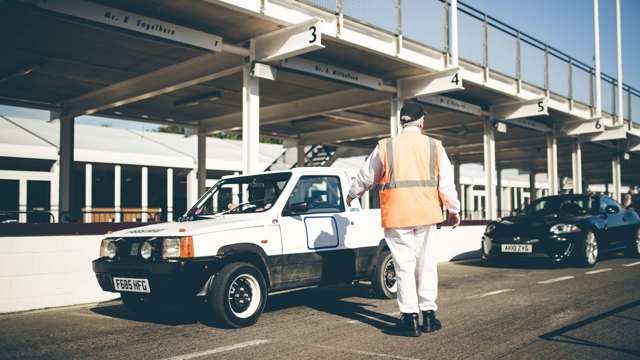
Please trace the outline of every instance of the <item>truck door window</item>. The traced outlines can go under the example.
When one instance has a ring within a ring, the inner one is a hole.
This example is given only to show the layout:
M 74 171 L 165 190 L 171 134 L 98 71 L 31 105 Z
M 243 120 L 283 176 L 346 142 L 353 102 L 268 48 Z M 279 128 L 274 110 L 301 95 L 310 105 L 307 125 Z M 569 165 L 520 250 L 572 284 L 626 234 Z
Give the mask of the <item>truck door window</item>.
M 341 188 L 340 179 L 335 176 L 302 176 L 298 181 L 287 202 L 286 208 L 290 208 L 294 204 L 306 203 L 308 209 L 304 214 L 330 213 L 341 212 L 345 211 Z

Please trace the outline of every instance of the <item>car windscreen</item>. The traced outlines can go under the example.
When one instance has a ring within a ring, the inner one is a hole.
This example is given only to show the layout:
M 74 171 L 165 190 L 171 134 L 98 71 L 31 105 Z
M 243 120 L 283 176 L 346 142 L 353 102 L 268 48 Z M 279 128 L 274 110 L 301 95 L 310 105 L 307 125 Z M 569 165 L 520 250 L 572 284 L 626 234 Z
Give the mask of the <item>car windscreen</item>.
M 597 212 L 599 203 L 597 198 L 590 196 L 557 196 L 553 197 L 546 197 L 535 201 L 524 209 L 524 215 L 547 215 L 552 214 L 579 215 L 592 214 Z
M 257 213 L 269 210 L 277 200 L 291 177 L 291 173 L 274 173 L 249 176 L 237 177 L 220 180 L 201 197 L 198 201 L 185 215 L 185 220 L 193 220 L 214 215 L 228 214 Z

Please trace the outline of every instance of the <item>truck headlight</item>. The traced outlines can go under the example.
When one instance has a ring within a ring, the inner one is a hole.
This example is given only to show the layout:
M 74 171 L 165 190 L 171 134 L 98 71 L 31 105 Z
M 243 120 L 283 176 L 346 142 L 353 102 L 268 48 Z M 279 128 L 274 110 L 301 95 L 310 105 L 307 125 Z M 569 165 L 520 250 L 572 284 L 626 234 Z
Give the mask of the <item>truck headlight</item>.
M 194 256 L 194 252 L 193 241 L 191 236 L 184 237 L 163 238 L 163 258 L 186 258 Z
M 100 250 L 100 257 L 107 257 L 111 259 L 115 258 L 116 254 L 117 247 L 116 246 L 116 240 L 118 239 L 103 239 L 101 243 Z
M 140 254 L 143 259 L 147 260 L 151 257 L 153 249 L 153 248 L 152 244 L 148 241 L 145 241 L 142 245 L 140 250 Z
M 581 231 L 581 230 L 577 225 L 573 224 L 555 224 L 557 225 L 553 225 L 550 229 L 550 232 L 557 235 L 558 234 L 576 233 Z

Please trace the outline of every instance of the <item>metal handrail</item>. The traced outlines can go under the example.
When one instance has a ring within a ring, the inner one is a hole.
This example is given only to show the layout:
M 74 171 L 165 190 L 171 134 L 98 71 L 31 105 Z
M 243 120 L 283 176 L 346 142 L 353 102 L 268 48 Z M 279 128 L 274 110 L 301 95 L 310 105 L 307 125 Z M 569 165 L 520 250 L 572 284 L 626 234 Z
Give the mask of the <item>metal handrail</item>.
M 588 73 L 592 76 L 595 76 L 595 69 L 586 63 L 573 57 L 562 51 L 490 15 L 460 0 L 458 2 L 458 11 L 467 15 L 489 26 L 516 38 L 520 42 L 527 44 L 545 53 L 545 56 L 550 56 L 566 63 L 569 67 L 570 76 L 573 68 L 579 69 Z M 622 86 L 624 91 L 633 96 L 640 97 L 640 91 L 629 84 L 623 83 Z M 617 82 L 613 77 L 601 72 L 601 79 L 605 82 L 617 87 Z M 326 11 L 331 11 L 331 9 L 311 3 L 310 1 L 296 0 Z M 337 0 L 333 13 L 343 15 L 339 6 Z M 361 23 L 368 23 L 351 15 L 349 17 Z M 449 0 L 436 0 L 449 7 Z M 398 35 L 402 33 L 400 24 L 396 24 Z M 445 53 L 449 51 L 445 40 L 444 49 Z M 544 88 L 548 88 L 547 82 Z M 378 26 L 373 25 L 374 27 L 379 28 Z M 390 32 L 386 29 L 385 32 Z M 593 83 L 591 87 L 593 90 Z

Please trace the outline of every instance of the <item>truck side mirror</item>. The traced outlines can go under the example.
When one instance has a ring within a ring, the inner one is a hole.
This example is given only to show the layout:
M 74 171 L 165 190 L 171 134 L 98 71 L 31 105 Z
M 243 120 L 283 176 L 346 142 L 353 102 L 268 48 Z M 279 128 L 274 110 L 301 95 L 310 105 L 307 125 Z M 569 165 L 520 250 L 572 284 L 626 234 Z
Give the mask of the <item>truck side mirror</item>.
M 301 214 L 307 212 L 309 208 L 307 203 L 305 202 L 301 202 L 297 203 L 290 204 L 285 214 L 286 215 L 296 215 Z

